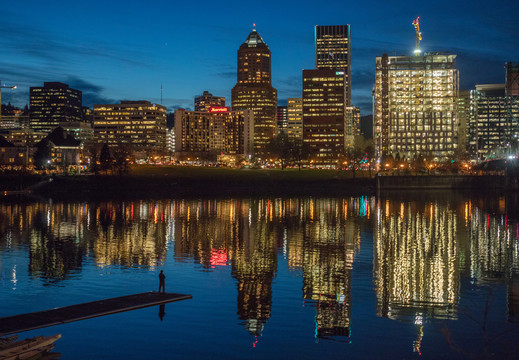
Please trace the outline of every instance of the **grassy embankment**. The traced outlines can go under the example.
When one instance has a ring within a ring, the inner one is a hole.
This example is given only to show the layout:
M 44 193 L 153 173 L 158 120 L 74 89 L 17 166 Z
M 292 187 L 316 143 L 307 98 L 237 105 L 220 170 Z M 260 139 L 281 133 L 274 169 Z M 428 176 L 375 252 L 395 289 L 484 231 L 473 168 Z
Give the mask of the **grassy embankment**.
M 144 197 L 161 198 L 165 197 L 232 196 L 331 196 L 353 194 L 369 195 L 373 190 L 373 180 L 369 178 L 367 173 L 356 172 L 356 179 L 352 179 L 352 173 L 343 171 L 306 169 L 299 171 L 295 169 L 246 169 L 166 166 L 142 166 L 132 167 L 128 175 L 101 175 L 55 176 L 53 181 L 39 189 L 38 193 L 56 198 L 135 198 Z M 13 176 L 0 179 L 1 189 L 21 189 L 38 182 L 42 177 L 28 177 Z

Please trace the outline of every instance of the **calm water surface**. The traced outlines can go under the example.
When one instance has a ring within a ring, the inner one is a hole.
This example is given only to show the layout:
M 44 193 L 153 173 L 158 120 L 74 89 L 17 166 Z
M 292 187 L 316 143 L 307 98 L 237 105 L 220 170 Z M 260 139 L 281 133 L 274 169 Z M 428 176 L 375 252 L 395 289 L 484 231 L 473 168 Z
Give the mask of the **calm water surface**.
M 157 201 L 60 203 L 49 201 L 0 203 L 0 317 L 158 289 L 158 273 L 162 268 L 166 275 L 166 291 L 192 294 L 194 299 L 168 304 L 163 308 L 153 307 L 22 333 L 21 337 L 62 333 L 55 349 L 65 359 L 177 359 L 192 358 L 219 359 L 351 358 L 360 359 L 515 358 L 519 357 L 519 258 L 517 200 L 497 196 L 481 200 L 453 194 L 422 194 L 414 196 L 331 198 L 168 200 Z

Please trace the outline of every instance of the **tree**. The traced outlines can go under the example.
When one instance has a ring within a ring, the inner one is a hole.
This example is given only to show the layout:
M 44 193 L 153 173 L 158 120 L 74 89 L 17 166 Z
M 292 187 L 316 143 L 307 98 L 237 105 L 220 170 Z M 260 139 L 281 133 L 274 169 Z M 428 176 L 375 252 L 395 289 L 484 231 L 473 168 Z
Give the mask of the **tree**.
M 98 148 L 94 145 L 92 145 L 88 147 L 88 154 L 90 158 L 90 170 L 95 174 L 93 175 L 98 175 L 99 170 L 100 166 L 99 161 L 99 153 Z
M 113 164 L 119 175 L 123 175 L 129 171 L 129 166 L 131 159 L 131 151 L 124 145 L 119 144 L 118 146 L 113 149 Z
M 372 139 L 365 141 L 365 146 L 364 151 L 368 161 L 369 176 L 371 179 L 372 173 L 372 164 L 374 160 L 375 156 L 375 148 Z
M 306 143 L 301 139 L 293 139 L 292 141 L 291 139 L 292 149 L 292 158 L 298 166 L 298 170 L 301 171 L 301 169 L 303 161 L 308 160 L 308 159 L 310 155 L 310 148 L 307 143 Z
M 280 161 L 282 169 L 286 167 L 290 161 L 292 152 L 292 145 L 287 134 L 282 130 L 278 135 L 271 140 L 267 148 L 270 155 Z
M 113 161 L 108 144 L 104 143 L 99 156 L 100 168 L 101 172 L 102 171 L 108 172 L 108 170 L 112 171 Z
M 364 151 L 365 147 L 365 139 L 361 136 L 355 136 L 354 143 L 353 147 L 346 149 L 345 154 L 346 157 L 351 164 L 353 179 L 355 179 L 356 170 L 360 162 L 364 157 L 365 153 Z
M 51 158 L 51 147 L 50 142 L 46 139 L 44 139 L 37 144 L 36 145 L 36 150 L 33 156 L 34 160 L 34 164 L 37 169 L 44 169 L 50 166 Z
M 424 172 L 426 169 L 427 171 L 427 164 L 426 164 L 424 156 L 421 154 L 419 153 L 415 155 L 411 162 L 411 165 L 414 170 L 418 172 Z

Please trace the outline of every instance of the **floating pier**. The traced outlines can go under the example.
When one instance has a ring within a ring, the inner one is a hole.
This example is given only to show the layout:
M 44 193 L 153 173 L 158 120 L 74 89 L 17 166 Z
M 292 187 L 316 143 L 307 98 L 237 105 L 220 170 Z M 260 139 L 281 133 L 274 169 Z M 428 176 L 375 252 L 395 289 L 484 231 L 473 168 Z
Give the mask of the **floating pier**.
M 112 298 L 41 311 L 1 318 L 0 319 L 0 337 L 7 335 L 76 321 L 122 312 L 178 301 L 192 298 L 192 295 L 187 295 L 172 293 L 146 292 L 148 293 L 143 293 Z

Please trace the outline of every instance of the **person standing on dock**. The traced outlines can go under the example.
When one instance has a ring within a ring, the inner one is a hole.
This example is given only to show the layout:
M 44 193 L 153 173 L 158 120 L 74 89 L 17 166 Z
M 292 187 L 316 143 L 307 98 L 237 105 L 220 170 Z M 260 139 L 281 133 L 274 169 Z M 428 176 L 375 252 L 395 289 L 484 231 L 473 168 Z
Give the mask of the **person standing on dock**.
M 159 274 L 159 291 L 160 293 L 162 288 L 162 292 L 165 292 L 165 278 L 166 278 L 163 272 L 163 270 L 161 270 Z

